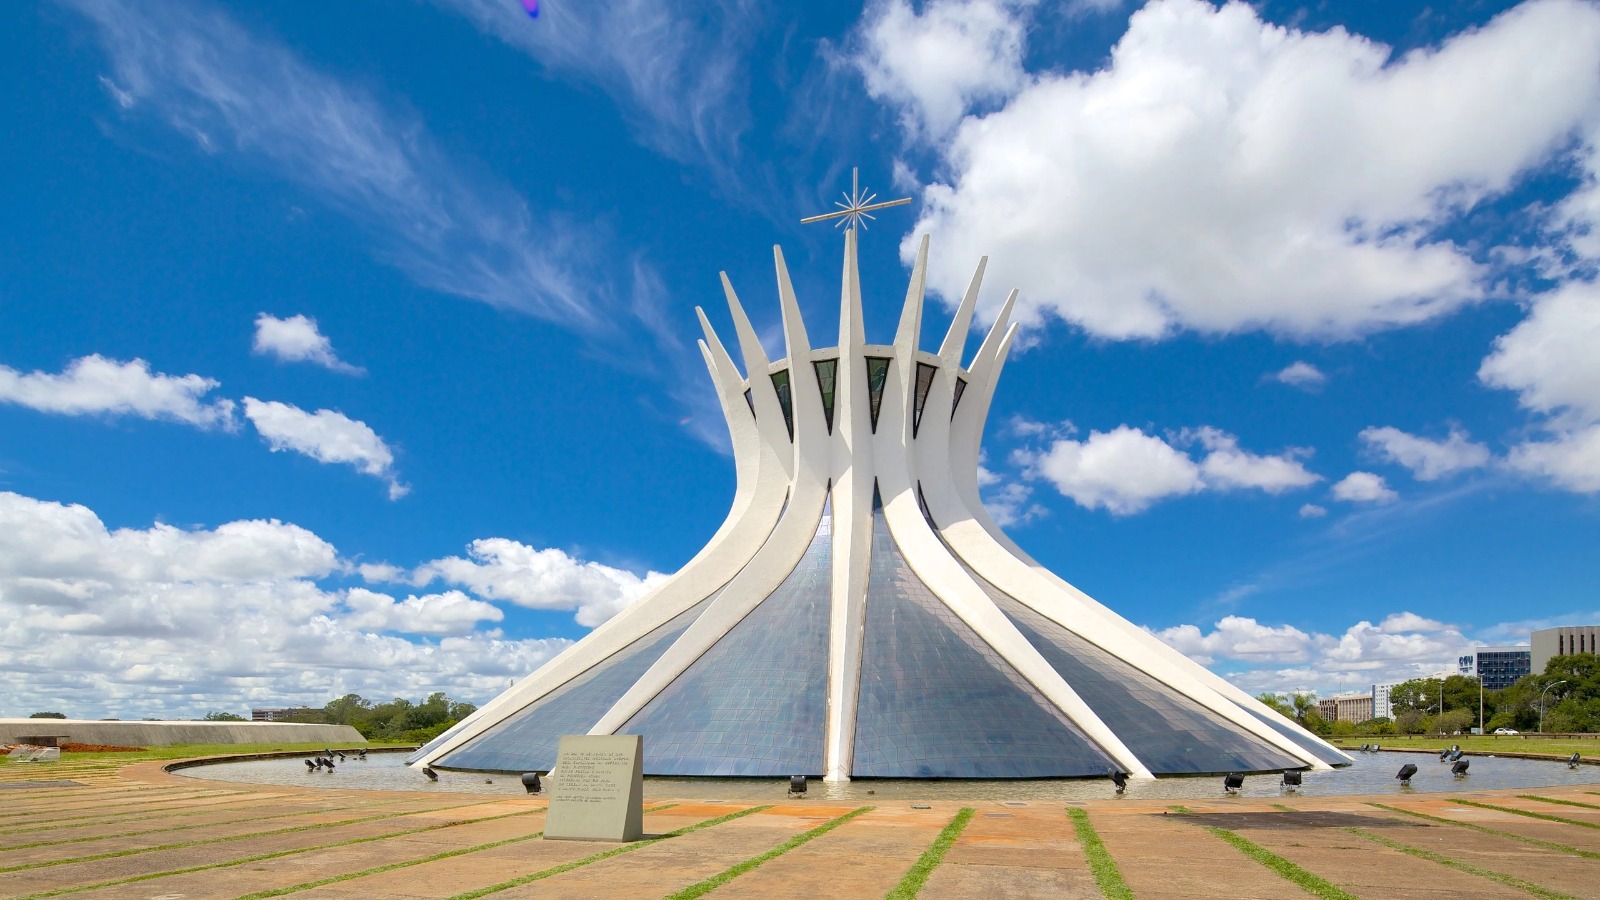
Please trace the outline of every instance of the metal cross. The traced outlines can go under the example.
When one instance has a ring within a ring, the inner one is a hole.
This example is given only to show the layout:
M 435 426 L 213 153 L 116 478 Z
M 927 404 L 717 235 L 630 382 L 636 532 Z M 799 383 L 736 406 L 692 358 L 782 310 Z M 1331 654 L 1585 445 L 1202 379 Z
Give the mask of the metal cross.
M 859 225 L 863 231 L 867 228 L 863 219 L 875 221 L 874 217 L 869 212 L 911 203 L 911 198 L 905 198 L 884 202 L 872 203 L 877 194 L 864 192 L 859 186 L 858 169 L 852 168 L 852 191 L 844 196 L 845 202 L 834 202 L 840 209 L 834 212 L 803 218 L 800 224 L 806 224 L 833 219 L 840 219 L 836 226 L 848 224 L 851 230 Z

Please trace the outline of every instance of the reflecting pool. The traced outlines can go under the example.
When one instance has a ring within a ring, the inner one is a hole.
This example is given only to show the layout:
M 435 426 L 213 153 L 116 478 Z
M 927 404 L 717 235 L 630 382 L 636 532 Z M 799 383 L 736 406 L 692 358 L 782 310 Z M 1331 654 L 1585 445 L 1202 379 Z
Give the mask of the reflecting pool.
M 1435 754 L 1351 751 L 1355 764 L 1335 771 L 1303 773 L 1303 784 L 1295 793 L 1308 796 L 1442 792 L 1600 784 L 1600 766 L 1585 765 L 1571 771 L 1564 762 L 1469 755 L 1470 768 L 1466 777 L 1452 777 L 1449 763 L 1439 762 Z M 309 771 L 300 757 L 206 764 L 177 770 L 177 774 L 203 779 L 260 784 L 306 786 L 333 789 L 388 790 L 485 794 L 524 794 L 517 775 L 439 771 L 439 782 L 430 782 L 420 772 L 404 766 L 403 752 L 372 752 L 364 762 L 351 757 L 332 771 Z M 863 780 L 842 783 L 811 782 L 807 798 L 822 800 L 927 800 L 1076 801 L 1113 797 L 1115 790 L 1107 779 L 1020 780 Z M 714 799 L 769 802 L 785 799 L 787 779 L 687 778 L 646 777 L 646 799 Z M 1215 798 L 1224 795 L 1220 775 L 1129 782 L 1124 798 L 1170 800 Z M 1282 796 L 1285 790 L 1276 774 L 1248 775 L 1239 796 L 1261 798 Z M 1400 786 L 1394 775 L 1407 762 L 1420 767 L 1409 788 Z

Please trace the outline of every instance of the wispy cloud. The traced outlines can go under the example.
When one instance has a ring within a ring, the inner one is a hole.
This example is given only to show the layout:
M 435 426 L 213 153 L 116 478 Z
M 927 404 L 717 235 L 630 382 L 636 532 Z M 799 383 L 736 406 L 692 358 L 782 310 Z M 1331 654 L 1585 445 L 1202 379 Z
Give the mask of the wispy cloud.
M 290 404 L 245 397 L 243 412 L 274 451 L 294 451 L 321 462 L 352 465 L 363 473 L 387 481 L 391 500 L 400 499 L 411 489 L 399 481 L 395 471 L 393 450 L 369 426 L 333 410 L 325 409 L 310 413 Z
M 365 375 L 365 370 L 341 360 L 333 348 L 330 339 L 320 332 L 316 320 L 299 314 L 281 320 L 263 311 L 255 320 L 256 329 L 252 349 L 256 354 L 270 356 L 286 362 L 308 362 L 342 374 Z
M 743 181 L 738 168 L 738 143 L 749 119 L 743 69 L 757 13 L 753 0 L 685 0 L 666 4 L 655 0 L 595 0 L 542 7 L 537 21 L 531 21 L 517 0 L 434 0 L 438 4 L 467 18 L 481 31 L 530 56 L 557 75 L 582 79 L 599 87 L 611 97 L 645 145 L 676 160 L 706 166 L 725 189 Z
M 534 214 L 511 186 L 448 159 L 419 120 L 387 109 L 377 98 L 313 68 L 284 46 L 252 34 L 221 12 L 185 2 L 132 3 L 121 0 L 60 0 L 92 22 L 110 59 L 111 73 L 102 80 L 118 109 L 131 120 L 155 118 L 190 138 L 206 154 L 238 157 L 300 186 L 368 229 L 377 242 L 380 257 L 429 288 L 560 322 L 583 332 L 601 328 L 610 299 L 591 288 L 581 229 Z

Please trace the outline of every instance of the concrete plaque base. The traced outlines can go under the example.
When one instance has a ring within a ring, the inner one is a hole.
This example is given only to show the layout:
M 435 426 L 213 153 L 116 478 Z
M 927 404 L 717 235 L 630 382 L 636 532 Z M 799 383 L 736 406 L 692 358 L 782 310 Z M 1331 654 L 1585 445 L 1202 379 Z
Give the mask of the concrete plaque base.
M 567 735 L 560 738 L 556 765 L 550 780 L 550 796 L 544 835 L 545 839 L 632 841 L 642 838 L 642 735 Z

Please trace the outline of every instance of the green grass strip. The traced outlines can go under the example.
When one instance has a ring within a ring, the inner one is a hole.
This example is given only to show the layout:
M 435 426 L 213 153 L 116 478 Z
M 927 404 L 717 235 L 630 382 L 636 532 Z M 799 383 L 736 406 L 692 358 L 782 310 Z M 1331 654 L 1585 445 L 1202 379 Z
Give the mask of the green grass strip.
M 1531 818 L 1593 829 L 1600 829 L 1600 823 L 1569 819 L 1537 812 L 1461 799 L 1451 798 L 1450 802 L 1461 805 L 1510 813 Z
M 1283 812 L 1296 812 L 1295 808 L 1284 804 L 1276 803 L 1270 803 L 1271 807 Z
M 1073 822 L 1076 835 L 1083 848 L 1088 862 L 1102 895 L 1113 900 L 1132 900 L 1134 894 L 1125 882 L 1114 860 L 1090 822 L 1087 812 L 1080 808 L 1070 808 L 1066 811 Z
M 1194 812 L 1189 808 L 1182 805 L 1172 805 L 1167 808 L 1177 815 L 1190 815 Z
M 666 839 L 678 836 L 770 809 L 770 805 L 749 808 L 689 826 L 658 836 L 631 843 L 496 884 L 455 895 L 448 900 L 471 900 L 563 873 L 602 860 L 645 847 Z
M 1473 823 L 1464 822 L 1378 803 L 1368 802 L 1373 807 L 1446 825 L 1464 828 L 1499 837 L 1510 839 L 1546 849 L 1592 859 L 1600 859 L 1600 853 L 1581 849 L 1512 832 L 1495 829 Z
M 192 829 L 224 826 L 246 822 L 260 822 L 292 817 L 309 816 L 360 808 L 371 808 L 374 804 L 352 804 L 344 806 L 315 808 L 264 816 L 246 816 L 241 818 L 177 825 L 164 827 L 43 841 L 0 847 L 0 853 L 17 850 L 145 835 Z M 390 813 L 395 816 L 406 815 L 411 813 Z M 397 801 L 383 801 L 390 803 Z
M 898 884 L 886 895 L 885 900 L 912 900 L 921 891 L 932 872 L 941 862 L 946 854 L 975 814 L 975 809 L 962 807 L 954 818 L 939 834 L 927 850 L 922 853 Z
M 1404 844 L 1360 828 L 1345 828 L 1351 834 L 1359 836 L 1406 854 L 1431 861 L 1466 873 L 1485 878 L 1522 890 L 1546 900 L 1578 900 L 1570 895 L 1558 892 L 1510 875 L 1481 868 L 1434 852 Z
M 371 816 L 366 816 L 326 823 L 317 823 L 221 837 L 202 839 L 73 857 L 0 867 L 0 874 L 69 864 L 130 856 L 161 851 L 211 845 L 235 841 L 315 830 L 401 817 L 416 814 L 408 811 Z M 479 801 L 440 809 L 454 809 L 483 804 Z
M 235 900 L 262 900 L 396 870 L 456 857 L 540 838 L 545 833 L 541 830 L 530 834 L 443 852 L 420 858 L 396 862 L 281 888 L 266 890 L 242 896 Z M 670 803 L 646 808 L 645 812 L 656 812 L 671 808 L 677 804 Z
M 232 860 L 177 869 L 161 871 L 88 884 L 61 888 L 17 898 L 17 900 L 36 900 L 173 876 L 230 867 L 301 854 L 362 844 L 454 827 L 543 812 L 543 808 L 484 818 L 437 823 L 416 828 L 318 845 L 254 855 Z
M 1325 900 L 1359 900 L 1355 896 L 1287 859 L 1272 852 L 1231 831 L 1211 826 L 1203 826 L 1207 831 L 1231 844 L 1252 859 L 1299 886 L 1308 893 Z
M 718 874 L 667 896 L 664 900 L 694 900 L 739 876 L 818 837 L 875 808 L 870 805 L 856 809 L 795 836 L 762 854 L 737 864 Z
M 77 828 L 86 826 L 60 823 L 81 822 L 88 820 L 95 820 L 92 825 L 115 824 L 128 819 L 151 818 L 150 812 L 166 812 L 158 818 L 162 820 L 201 815 L 210 815 L 243 810 L 239 805 L 216 805 L 191 809 L 180 807 L 175 810 L 160 808 L 130 811 L 105 815 L 84 815 L 54 820 L 53 824 L 36 825 L 0 830 L 0 836 L 7 836 L 44 831 L 53 831 L 63 828 Z M 315 808 L 312 812 L 330 812 L 359 807 L 369 808 L 418 801 L 409 797 L 394 800 L 373 801 L 341 806 Z M 276 796 L 259 801 L 263 803 L 271 803 L 282 798 Z
M 1600 805 L 1556 798 L 1545 797 L 1536 795 L 1517 795 L 1518 798 L 1548 803 L 1557 804 L 1588 809 L 1600 810 Z
M 109 803 L 99 806 L 60 808 L 62 812 L 82 812 L 89 809 L 100 810 L 119 810 L 115 814 L 143 814 L 150 811 L 184 810 L 192 800 L 213 800 L 219 797 L 238 796 L 242 798 L 255 792 L 226 792 L 228 793 L 197 796 L 147 798 Z M 99 813 L 48 818 L 29 818 L 31 824 L 52 824 L 60 822 L 81 820 L 85 818 L 103 818 Z M 226 808 L 226 803 L 210 804 L 202 808 L 217 809 Z M 284 795 L 270 795 L 276 799 Z

